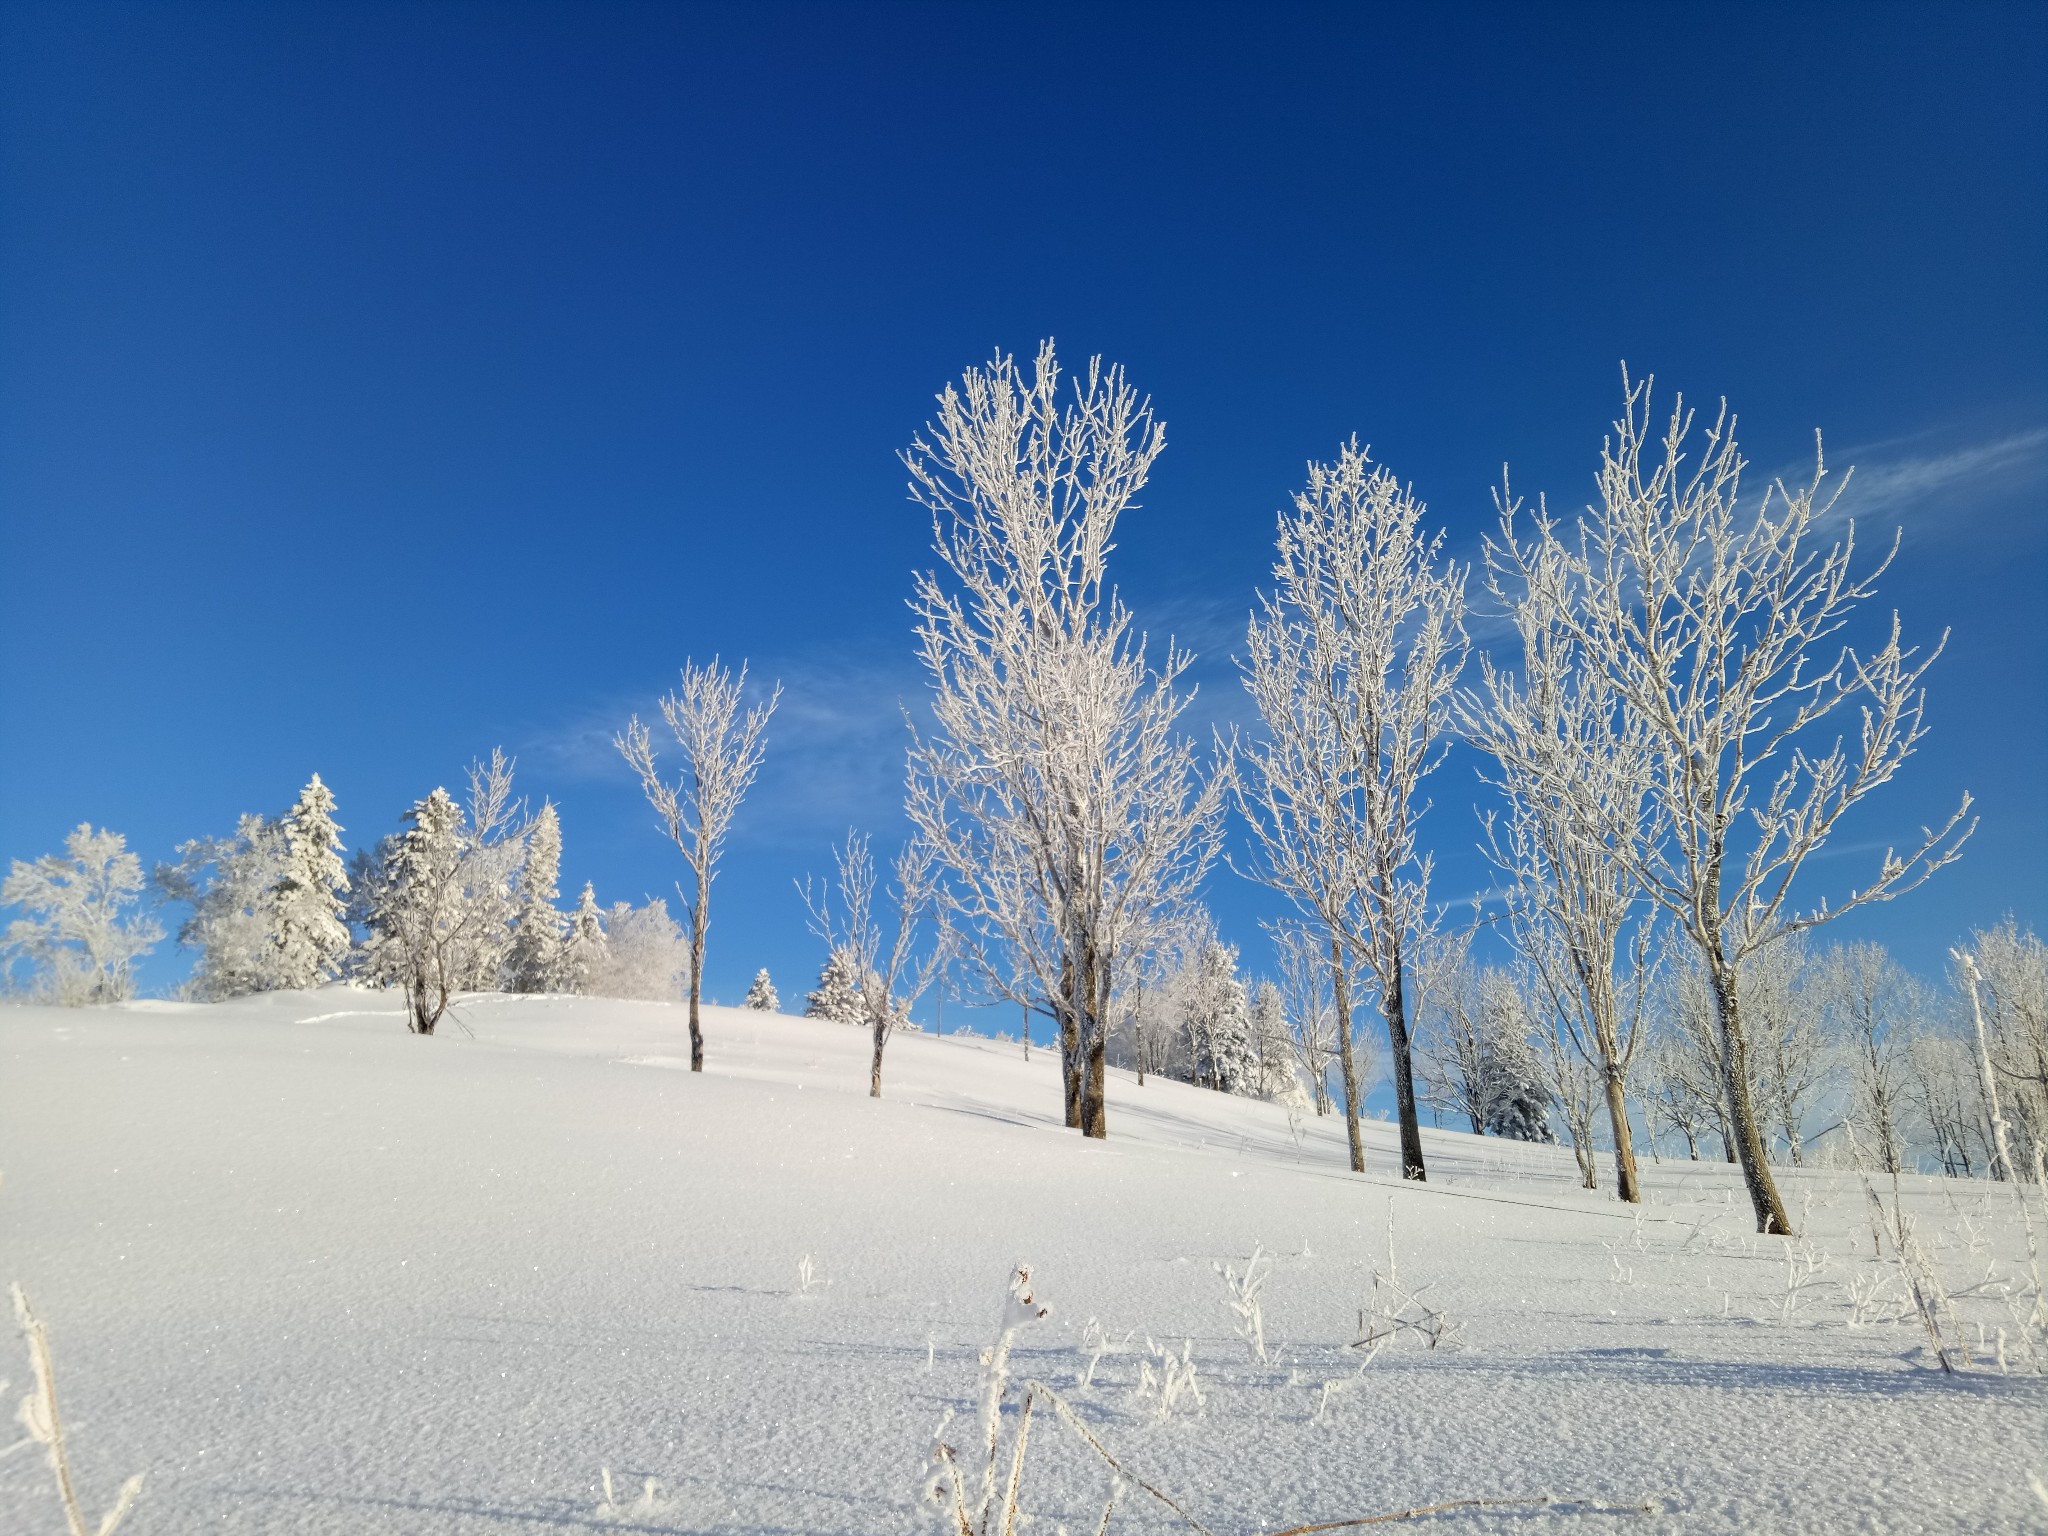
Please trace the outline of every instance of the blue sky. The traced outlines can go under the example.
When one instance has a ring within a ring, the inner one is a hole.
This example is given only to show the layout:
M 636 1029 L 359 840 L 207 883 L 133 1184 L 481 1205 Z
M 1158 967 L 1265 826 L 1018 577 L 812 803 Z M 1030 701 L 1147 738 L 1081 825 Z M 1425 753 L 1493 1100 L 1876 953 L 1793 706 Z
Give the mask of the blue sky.
M 904 602 L 927 535 L 896 459 L 946 381 L 996 348 L 1120 360 L 1166 420 L 1169 449 L 1118 550 L 1120 584 L 1147 628 L 1198 647 L 1201 725 L 1245 714 L 1230 659 L 1289 487 L 1354 430 L 1427 499 L 1461 554 L 1475 550 L 1502 465 L 1558 508 L 1583 503 L 1624 360 L 1704 403 L 1729 397 L 1758 471 L 1798 468 L 1820 426 L 1872 540 L 1903 526 L 1905 553 L 1880 593 L 1917 638 L 1954 633 L 1930 680 L 1932 736 L 1898 781 L 1848 824 L 1809 889 L 1838 896 L 1893 842 L 1974 791 L 1984 823 L 1964 862 L 1906 900 L 1842 923 L 1930 972 L 1971 924 L 2048 916 L 2048 638 L 2048 13 L 2035 6 L 1144 7 L 65 4 L 0 6 L 0 858 L 47 852 L 81 819 L 120 829 L 149 861 L 249 810 L 278 811 L 314 769 L 335 788 L 352 841 L 391 831 L 405 805 L 500 743 L 565 819 L 566 881 L 613 899 L 668 893 L 679 870 L 608 742 L 693 657 L 720 653 L 786 685 L 765 770 L 715 898 L 709 990 L 735 1000 L 757 964 L 800 993 L 818 961 L 793 886 L 850 822 L 894 835 L 903 699 L 919 691 Z M 1445 897 L 1482 888 L 1469 764 L 1449 765 L 1427 825 Z M 1222 872 L 1214 905 L 1256 964 L 1261 895 Z

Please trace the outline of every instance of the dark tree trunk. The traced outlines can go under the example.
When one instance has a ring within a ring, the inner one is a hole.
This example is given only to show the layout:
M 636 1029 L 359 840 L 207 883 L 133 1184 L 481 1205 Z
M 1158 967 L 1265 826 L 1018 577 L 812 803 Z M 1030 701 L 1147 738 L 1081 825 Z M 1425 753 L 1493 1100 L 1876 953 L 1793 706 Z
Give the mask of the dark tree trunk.
M 1385 988 L 1385 1017 L 1388 1029 L 1399 1118 L 1402 1155 L 1402 1175 L 1405 1180 L 1424 1182 L 1426 1177 L 1415 1097 L 1410 1043 L 1406 1020 L 1401 962 L 1397 951 L 1390 985 Z
M 1339 1050 L 1351 1171 L 1362 1174 L 1365 1170 L 1360 1125 L 1360 1106 L 1352 1040 L 1351 1004 L 1347 977 L 1338 941 L 1333 934 L 1330 943 L 1334 999 L 1339 1037 Z
M 690 1067 L 692 1072 L 702 1073 L 704 1063 L 703 1037 L 700 1022 L 701 983 L 707 924 L 708 882 L 700 879 L 697 900 L 692 910 L 691 965 L 688 1000 L 688 1022 L 691 1046 Z

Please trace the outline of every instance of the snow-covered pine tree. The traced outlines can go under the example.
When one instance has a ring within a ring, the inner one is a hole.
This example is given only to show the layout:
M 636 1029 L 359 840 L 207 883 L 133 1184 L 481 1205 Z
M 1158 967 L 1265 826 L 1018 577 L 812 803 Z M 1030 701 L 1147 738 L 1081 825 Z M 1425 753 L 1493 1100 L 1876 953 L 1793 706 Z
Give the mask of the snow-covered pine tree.
M 860 1024 L 866 1021 L 866 1012 L 852 957 L 842 948 L 834 948 L 829 955 L 815 989 L 807 994 L 804 1016 L 851 1024 Z
M 1543 1069 L 1527 1040 L 1505 1029 L 1487 1037 L 1482 1044 L 1482 1072 L 1488 1107 L 1484 1125 L 1487 1134 L 1535 1143 L 1555 1144 L 1557 1139 L 1548 1117 L 1555 1095 L 1545 1082 Z
M 285 867 L 286 847 L 282 825 L 249 813 L 240 819 L 236 832 L 228 837 L 191 839 L 178 847 L 179 862 L 157 866 L 153 881 L 166 899 L 189 903 L 193 912 L 178 932 L 179 943 L 198 954 L 190 984 L 190 994 L 200 1001 L 220 1001 L 284 986 L 275 937 L 277 889 Z
M 559 984 L 564 991 L 589 994 L 592 981 L 598 978 L 603 967 L 607 943 L 601 911 L 595 898 L 593 884 L 586 882 L 576 908 L 569 919 L 569 933 L 562 952 Z
M 757 971 L 744 1002 L 746 1008 L 770 1013 L 779 1012 L 779 996 L 766 967 Z
M 1200 951 L 1195 972 L 1182 1002 L 1183 1026 L 1188 1034 L 1195 1081 L 1229 1094 L 1257 1095 L 1261 1090 L 1258 1060 L 1252 1040 L 1250 1009 L 1244 986 L 1236 975 L 1237 948 L 1214 940 Z
M 316 772 L 283 818 L 280 831 L 283 846 L 282 867 L 271 895 L 270 937 L 275 949 L 275 985 L 281 988 L 310 988 L 338 976 L 349 956 L 350 936 L 345 917 L 350 887 L 332 793 Z
M 559 815 L 550 802 L 544 802 L 531 827 L 520 881 L 516 925 L 508 964 L 512 989 L 523 994 L 555 991 L 561 986 L 566 922 L 556 906 L 562 843 Z
M 1252 988 L 1249 1024 L 1249 1036 L 1256 1064 L 1255 1079 L 1257 1096 L 1284 1103 L 1299 1099 L 1305 1109 L 1310 1103 L 1295 1071 L 1295 1053 L 1279 986 L 1268 979 Z

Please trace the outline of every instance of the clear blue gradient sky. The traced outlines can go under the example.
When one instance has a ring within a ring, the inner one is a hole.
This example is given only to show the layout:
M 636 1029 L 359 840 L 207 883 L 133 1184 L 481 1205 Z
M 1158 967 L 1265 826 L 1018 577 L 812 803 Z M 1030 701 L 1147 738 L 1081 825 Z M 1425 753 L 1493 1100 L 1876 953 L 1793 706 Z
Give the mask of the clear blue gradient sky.
M 568 889 L 593 879 L 603 900 L 669 893 L 679 868 L 608 742 L 693 657 L 745 658 L 787 692 L 715 898 L 709 991 L 735 1001 L 758 964 L 799 996 L 819 959 L 792 886 L 851 822 L 896 836 L 902 699 L 918 696 L 905 599 L 927 537 L 895 456 L 963 366 L 1046 337 L 1124 363 L 1166 420 L 1170 447 L 1118 550 L 1120 584 L 1146 626 L 1201 650 L 1199 726 L 1245 716 L 1231 661 L 1288 490 L 1352 431 L 1426 497 L 1462 555 L 1475 551 L 1502 465 L 1564 509 L 1583 504 L 1623 361 L 1706 404 L 1729 397 L 1758 472 L 1798 468 L 1822 427 L 1875 547 L 1902 525 L 1905 552 L 1881 593 L 1922 641 L 1954 633 L 1931 679 L 1930 741 L 1811 871 L 1810 894 L 1837 894 L 1969 788 L 1984 822 L 1964 862 L 1912 897 L 1841 924 L 1929 972 L 1970 925 L 2047 916 L 2048 12 L 2037 5 L 1566 6 L 264 5 L 0 7 L 0 858 L 42 854 L 83 818 L 119 829 L 149 861 L 249 810 L 278 812 L 314 769 L 335 788 L 352 844 L 392 830 L 406 805 L 497 743 L 518 756 L 523 789 L 562 808 Z M 1444 898 L 1482 889 L 1470 763 L 1450 764 L 1426 825 Z M 1214 905 L 1257 969 L 1267 898 L 1221 871 Z M 148 977 L 173 983 L 185 962 L 167 945 Z

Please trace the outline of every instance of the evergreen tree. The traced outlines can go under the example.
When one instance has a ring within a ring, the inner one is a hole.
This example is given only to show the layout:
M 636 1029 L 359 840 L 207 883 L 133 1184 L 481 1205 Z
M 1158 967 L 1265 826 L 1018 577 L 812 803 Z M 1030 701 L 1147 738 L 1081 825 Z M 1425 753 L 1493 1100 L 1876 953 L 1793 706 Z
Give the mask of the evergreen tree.
M 1225 1093 L 1257 1095 L 1261 1090 L 1258 1056 L 1252 1039 L 1250 1010 L 1245 988 L 1236 973 L 1237 948 L 1213 941 L 1201 949 L 1194 977 L 1183 1002 L 1183 1021 L 1190 1038 L 1191 1059 L 1196 1081 Z
M 1555 1144 L 1557 1139 L 1549 1121 L 1549 1112 L 1555 1096 L 1543 1079 L 1543 1070 L 1527 1040 L 1507 1030 L 1488 1036 L 1481 1045 L 1481 1077 L 1487 1108 L 1484 1127 L 1486 1134 L 1544 1144 Z
M 525 860 L 520 879 L 516 927 L 509 958 L 512 990 L 523 993 L 549 992 L 560 987 L 565 944 L 565 921 L 556 906 L 562 843 L 559 815 L 551 803 L 544 803 L 535 819 L 528 838 Z
M 346 872 L 334 797 L 316 772 L 284 817 L 281 827 L 283 847 L 282 867 L 271 897 L 270 936 L 275 948 L 275 985 L 282 988 L 310 988 L 338 976 L 348 957 L 351 941 L 345 917 L 350 882 Z
M 599 979 L 605 959 L 607 940 L 601 913 L 591 882 L 586 882 L 577 907 L 570 917 L 568 937 L 562 952 L 560 984 L 563 990 L 576 993 L 589 993 L 593 981 Z
M 866 1012 L 852 957 L 844 948 L 835 948 L 828 957 L 815 990 L 807 994 L 804 1016 L 844 1023 L 859 1024 L 866 1022 Z
M 768 969 L 764 967 L 757 972 L 744 1001 L 744 1006 L 749 1009 L 771 1013 L 778 1012 L 780 1006 L 778 993 L 771 979 Z

